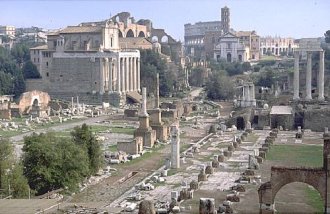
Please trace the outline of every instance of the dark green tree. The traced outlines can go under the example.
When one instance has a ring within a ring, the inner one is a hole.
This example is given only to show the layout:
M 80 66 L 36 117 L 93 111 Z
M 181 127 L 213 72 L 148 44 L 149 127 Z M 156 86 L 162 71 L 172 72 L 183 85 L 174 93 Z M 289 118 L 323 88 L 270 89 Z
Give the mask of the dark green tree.
M 327 30 L 325 34 L 324 33 L 325 38 L 325 42 L 328 43 L 330 43 L 330 30 Z
M 89 161 L 89 171 L 91 175 L 96 174 L 102 165 L 103 161 L 100 144 L 91 130 L 90 127 L 85 124 L 84 124 L 80 127 L 75 127 L 73 131 L 71 133 L 73 141 L 75 144 L 81 146 L 83 150 L 87 153 Z
M 233 99 L 232 98 L 234 94 L 234 86 L 230 78 L 222 72 L 216 72 L 210 77 L 208 83 L 207 81 L 206 87 L 207 97 L 213 100 Z
M 29 60 L 25 62 L 22 69 L 24 77 L 24 79 L 29 79 L 27 78 L 34 79 L 39 78 L 41 77 L 36 66 L 36 65 L 33 64 L 31 60 Z
M 49 191 L 61 188 L 72 190 L 77 190 L 79 184 L 89 174 L 88 157 L 85 151 L 74 143 L 69 139 L 58 138 L 53 133 L 48 133 L 46 134 L 34 134 L 25 138 L 24 141 L 23 151 L 24 151 L 23 157 L 24 175 L 27 177 L 30 187 L 35 190 L 37 194 L 43 194 Z

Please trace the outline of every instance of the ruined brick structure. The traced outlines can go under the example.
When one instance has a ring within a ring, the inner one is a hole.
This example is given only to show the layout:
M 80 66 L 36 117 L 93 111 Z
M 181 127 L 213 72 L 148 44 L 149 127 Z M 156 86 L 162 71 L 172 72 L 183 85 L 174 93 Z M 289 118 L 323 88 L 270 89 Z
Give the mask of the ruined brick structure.
M 274 213 L 275 207 L 274 203 L 275 197 L 277 193 L 281 188 L 287 184 L 294 182 L 300 182 L 308 184 L 314 187 L 320 194 L 324 204 L 324 213 L 330 213 L 330 175 L 329 177 L 330 169 L 330 135 L 328 132 L 327 127 L 323 137 L 324 138 L 323 159 L 323 168 L 309 168 L 303 167 L 299 168 L 295 167 L 271 167 L 271 177 L 269 181 L 261 185 L 258 191 L 259 196 L 260 208 L 260 213 Z

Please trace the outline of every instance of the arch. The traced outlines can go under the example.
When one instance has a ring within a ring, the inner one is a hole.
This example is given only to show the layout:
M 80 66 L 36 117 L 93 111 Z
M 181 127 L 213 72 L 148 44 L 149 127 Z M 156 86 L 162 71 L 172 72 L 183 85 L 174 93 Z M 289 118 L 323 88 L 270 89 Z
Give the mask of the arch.
M 157 36 L 153 36 L 152 38 L 152 42 L 158 42 L 159 40 Z
M 39 101 L 36 97 L 33 101 L 32 106 L 39 106 Z
M 123 36 L 122 32 L 121 31 L 120 29 L 119 31 L 118 35 L 119 33 L 119 38 L 122 38 Z
M 134 32 L 130 29 L 129 29 L 126 34 L 126 37 L 135 37 L 134 34 Z
M 227 53 L 227 62 L 231 62 L 232 58 L 231 53 Z
M 138 35 L 138 37 L 145 37 L 145 33 L 142 31 L 140 31 Z
M 161 42 L 164 43 L 168 43 L 168 36 L 164 35 L 161 39 Z
M 266 48 L 263 48 L 263 54 L 266 54 L 267 51 Z
M 297 200 L 293 199 L 292 200 L 290 196 L 290 201 L 286 200 L 288 199 L 286 195 L 292 191 L 290 190 L 300 189 L 301 193 L 304 193 L 307 188 L 308 188 L 312 189 L 318 193 L 318 198 L 322 204 L 323 205 L 323 201 L 322 197 L 319 191 L 314 187 L 306 183 L 302 182 L 292 182 L 282 186 L 282 187 L 274 196 L 274 201 L 276 209 L 276 211 L 281 213 L 284 211 L 287 213 L 291 212 L 291 213 L 295 212 L 296 213 L 311 213 L 316 211 L 315 208 L 310 205 L 310 209 L 314 209 L 309 211 L 308 207 L 303 206 L 303 207 L 298 206 L 290 207 L 293 205 L 289 203 L 297 204 L 295 203 L 299 202 L 297 203 L 305 202 L 306 198 L 308 201 L 308 196 L 303 194 L 301 194 L 305 196 L 304 197 L 300 196 Z M 324 206 L 323 206 L 322 207 L 322 211 L 324 211 Z M 281 199 L 282 195 L 285 198 Z M 286 202 L 283 204 L 279 202 L 281 202 Z

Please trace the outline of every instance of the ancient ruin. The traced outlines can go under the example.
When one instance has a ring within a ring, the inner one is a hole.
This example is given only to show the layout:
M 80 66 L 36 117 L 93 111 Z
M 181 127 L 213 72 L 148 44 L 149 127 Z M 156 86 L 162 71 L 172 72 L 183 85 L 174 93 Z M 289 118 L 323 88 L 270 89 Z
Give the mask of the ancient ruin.
M 320 194 L 324 204 L 324 212 L 328 213 L 330 209 L 330 191 L 329 180 L 328 175 L 330 170 L 329 166 L 330 162 L 330 135 L 326 127 L 323 137 L 324 141 L 323 150 L 323 168 L 309 168 L 303 167 L 299 168 L 295 167 L 294 168 L 284 167 L 277 167 L 273 166 L 271 169 L 271 177 L 269 182 L 263 183 L 260 187 L 258 191 L 260 204 L 260 213 L 275 213 L 275 205 L 274 200 L 277 192 L 285 185 L 289 183 L 296 182 L 301 182 L 306 183 L 314 187 Z

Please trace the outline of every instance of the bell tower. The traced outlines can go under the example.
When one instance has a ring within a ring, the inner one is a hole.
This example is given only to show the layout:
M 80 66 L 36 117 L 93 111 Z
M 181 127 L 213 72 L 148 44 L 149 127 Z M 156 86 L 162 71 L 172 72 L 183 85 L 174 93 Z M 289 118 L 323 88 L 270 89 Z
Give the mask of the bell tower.
M 230 11 L 228 7 L 226 6 L 223 8 L 221 8 L 221 22 L 222 30 L 223 34 L 225 34 L 229 32 L 230 26 Z

